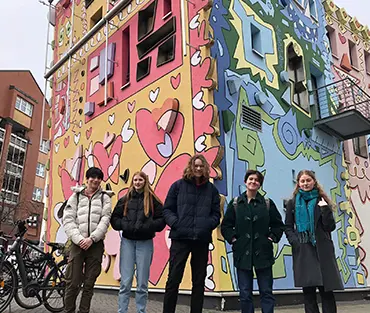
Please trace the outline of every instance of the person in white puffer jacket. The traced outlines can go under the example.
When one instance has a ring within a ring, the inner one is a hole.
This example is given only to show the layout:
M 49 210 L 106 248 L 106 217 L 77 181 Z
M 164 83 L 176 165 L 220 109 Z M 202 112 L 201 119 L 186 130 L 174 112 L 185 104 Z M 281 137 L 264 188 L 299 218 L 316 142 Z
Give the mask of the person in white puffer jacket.
M 66 272 L 65 309 L 64 313 L 75 313 L 76 305 L 76 300 L 81 286 L 83 283 L 83 290 L 79 308 L 80 313 L 89 313 L 95 283 L 101 271 L 101 264 L 104 251 L 104 239 L 107 232 L 110 221 L 112 205 L 111 198 L 114 194 L 112 191 L 102 190 L 100 185 L 103 179 L 103 173 L 99 168 L 93 167 L 87 170 L 86 175 L 87 182 L 86 186 L 78 186 L 71 188 L 74 192 L 66 204 L 63 214 L 63 224 L 65 232 L 72 243 L 69 255 L 69 261 Z

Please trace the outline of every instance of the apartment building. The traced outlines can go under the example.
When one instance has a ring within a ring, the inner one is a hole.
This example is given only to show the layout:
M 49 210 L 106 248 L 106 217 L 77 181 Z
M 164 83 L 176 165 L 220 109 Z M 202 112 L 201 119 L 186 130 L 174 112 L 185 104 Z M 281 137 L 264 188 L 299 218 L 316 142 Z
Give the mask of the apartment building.
M 46 126 L 41 131 L 44 95 L 30 71 L 26 70 L 0 70 L 0 183 L 2 187 L 0 202 L 0 229 L 9 232 L 13 229 L 15 220 L 29 218 L 34 222 L 29 225 L 29 236 L 39 238 L 44 205 L 43 200 L 45 185 L 45 178 L 49 147 L 48 130 Z M 48 116 L 49 110 L 46 105 L 45 111 Z

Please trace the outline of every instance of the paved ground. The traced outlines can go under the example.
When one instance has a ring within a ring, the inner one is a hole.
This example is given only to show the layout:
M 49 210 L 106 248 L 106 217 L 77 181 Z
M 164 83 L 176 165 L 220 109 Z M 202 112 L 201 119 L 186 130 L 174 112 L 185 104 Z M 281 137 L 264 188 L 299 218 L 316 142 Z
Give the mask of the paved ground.
M 117 312 L 117 296 L 115 295 L 100 293 L 95 293 L 93 300 L 91 312 L 89 313 L 112 313 Z M 370 301 L 363 300 L 365 301 L 347 302 L 338 302 L 338 313 L 370 313 Z M 47 313 L 48 311 L 43 307 L 31 310 L 27 310 L 17 307 L 13 300 L 11 310 L 7 309 L 4 313 Z M 291 306 L 287 307 L 280 307 L 276 308 L 276 313 L 304 313 L 303 306 Z M 162 303 L 157 301 L 150 300 L 148 304 L 147 313 L 162 313 Z M 188 306 L 179 306 L 177 308 L 176 313 L 188 313 L 190 310 Z M 130 302 L 129 313 L 135 313 L 136 311 L 133 297 Z M 203 313 L 215 313 L 220 311 L 209 310 L 205 309 Z M 241 311 L 227 311 L 233 313 L 239 312 Z M 260 313 L 260 310 L 256 310 L 256 313 Z

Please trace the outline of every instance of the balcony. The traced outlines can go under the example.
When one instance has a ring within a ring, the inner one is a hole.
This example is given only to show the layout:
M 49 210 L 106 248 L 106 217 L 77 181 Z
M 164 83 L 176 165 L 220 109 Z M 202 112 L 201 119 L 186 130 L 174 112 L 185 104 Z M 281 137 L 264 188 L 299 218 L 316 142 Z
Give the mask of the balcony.
M 317 105 L 317 120 L 313 123 L 316 127 L 337 138 L 342 141 L 370 134 L 370 96 L 353 81 L 349 78 L 344 79 L 319 88 L 313 92 Z

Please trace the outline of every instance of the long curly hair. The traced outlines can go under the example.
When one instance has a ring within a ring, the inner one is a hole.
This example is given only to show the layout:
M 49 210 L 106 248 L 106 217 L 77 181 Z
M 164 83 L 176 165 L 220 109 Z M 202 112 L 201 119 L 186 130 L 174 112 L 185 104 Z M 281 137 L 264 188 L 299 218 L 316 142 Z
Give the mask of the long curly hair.
M 124 216 L 128 215 L 127 214 L 128 207 L 128 203 L 132 198 L 132 196 L 135 190 L 133 181 L 135 176 L 139 176 L 143 178 L 145 182 L 144 185 L 143 191 L 144 195 L 144 213 L 146 217 L 149 217 L 150 211 L 152 212 L 152 215 L 154 215 L 154 199 L 155 199 L 160 203 L 162 204 L 161 200 L 157 197 L 149 184 L 149 179 L 146 173 L 145 173 L 141 171 L 138 171 L 133 174 L 130 186 L 128 191 L 125 197 L 126 197 L 124 207 Z
M 293 199 L 294 199 L 298 192 L 300 188 L 299 186 L 299 182 L 301 178 L 303 175 L 307 175 L 311 177 L 314 181 L 314 189 L 317 189 L 319 194 L 319 197 L 324 199 L 332 209 L 333 211 L 335 207 L 335 205 L 325 192 L 321 185 L 319 183 L 314 172 L 310 170 L 302 170 L 298 173 L 296 181 L 296 186 L 293 193 Z
M 195 162 L 197 159 L 201 160 L 204 166 L 203 171 L 203 175 L 206 180 L 208 180 L 210 176 L 210 166 L 208 162 L 204 156 L 200 154 L 196 154 L 190 158 L 186 167 L 184 170 L 183 174 L 183 178 L 187 180 L 190 180 L 194 178 Z

